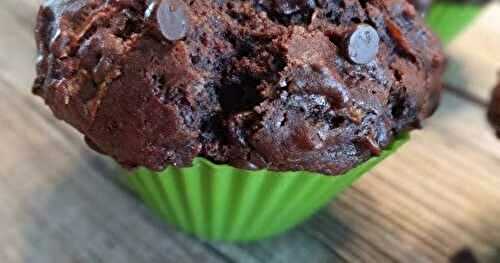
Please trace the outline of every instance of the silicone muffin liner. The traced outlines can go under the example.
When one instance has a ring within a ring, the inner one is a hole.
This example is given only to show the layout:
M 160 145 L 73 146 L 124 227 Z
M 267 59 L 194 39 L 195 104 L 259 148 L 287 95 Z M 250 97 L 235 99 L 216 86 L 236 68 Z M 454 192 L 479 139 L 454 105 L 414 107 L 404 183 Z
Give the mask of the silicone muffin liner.
M 441 39 L 444 44 L 448 44 L 465 28 L 476 18 L 482 9 L 483 5 L 476 3 L 468 3 L 465 1 L 439 0 L 434 2 L 426 16 L 426 22 Z
M 147 206 L 168 223 L 186 232 L 205 240 L 234 241 L 253 241 L 267 238 L 285 231 L 302 222 L 323 206 L 380 162 L 392 154 L 409 139 L 409 135 L 403 134 L 379 156 L 372 158 L 340 176 L 326 176 L 321 174 L 301 171 L 293 172 L 278 172 L 266 170 L 251 171 L 238 169 L 227 165 L 219 165 L 202 158 L 195 159 L 192 167 L 184 168 L 169 167 L 160 173 L 141 168 L 123 173 L 122 181 L 145 202 Z

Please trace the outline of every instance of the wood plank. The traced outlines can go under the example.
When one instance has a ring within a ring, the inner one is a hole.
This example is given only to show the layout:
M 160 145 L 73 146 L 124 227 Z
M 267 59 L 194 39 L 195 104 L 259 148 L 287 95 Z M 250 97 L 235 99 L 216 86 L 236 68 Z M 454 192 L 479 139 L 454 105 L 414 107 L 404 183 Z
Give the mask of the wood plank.
M 14 12 L 8 9 L 0 8 L 0 36 L 1 34 L 0 43 L 0 71 L 7 80 L 16 84 L 15 88 L 22 89 L 27 95 L 30 91 L 30 89 L 35 73 L 35 43 L 32 30 L 18 22 Z
M 497 74 L 500 70 L 500 32 L 500 15 L 500 1 L 493 1 L 485 9 L 479 18 L 474 21 L 460 36 L 449 45 L 447 51 L 450 56 L 450 68 L 446 78 L 449 83 L 478 98 L 484 102 L 489 102 L 491 91 L 498 79 Z
M 2 8 L 12 14 L 15 20 L 10 20 L 10 23 L 14 22 L 21 25 L 26 28 L 29 32 L 33 32 L 33 30 L 39 5 L 42 0 L 2 0 L 2 5 L 1 3 Z

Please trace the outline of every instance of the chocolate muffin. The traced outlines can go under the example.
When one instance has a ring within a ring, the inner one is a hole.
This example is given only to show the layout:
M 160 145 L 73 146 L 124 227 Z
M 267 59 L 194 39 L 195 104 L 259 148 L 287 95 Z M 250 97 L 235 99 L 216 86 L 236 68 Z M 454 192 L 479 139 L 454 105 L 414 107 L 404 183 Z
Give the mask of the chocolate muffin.
M 500 80 L 497 85 L 494 89 L 492 94 L 492 98 L 490 104 L 488 112 L 488 118 L 491 124 L 496 131 L 497 136 L 500 138 Z M 499 75 L 499 81 L 500 79 L 500 73 Z
M 56 0 L 44 2 L 39 12 L 36 33 L 39 56 L 33 92 L 44 99 L 55 115 L 80 130 L 91 148 L 114 158 L 125 167 L 144 166 L 153 170 L 161 170 L 170 165 L 180 167 L 189 166 L 195 157 L 203 157 L 215 163 L 225 163 L 248 169 L 266 168 L 279 171 L 302 170 L 337 175 L 378 154 L 393 141 L 398 134 L 420 127 L 423 120 L 431 115 L 438 105 L 445 59 L 438 39 L 425 25 L 413 6 L 405 0 L 189 0 Z

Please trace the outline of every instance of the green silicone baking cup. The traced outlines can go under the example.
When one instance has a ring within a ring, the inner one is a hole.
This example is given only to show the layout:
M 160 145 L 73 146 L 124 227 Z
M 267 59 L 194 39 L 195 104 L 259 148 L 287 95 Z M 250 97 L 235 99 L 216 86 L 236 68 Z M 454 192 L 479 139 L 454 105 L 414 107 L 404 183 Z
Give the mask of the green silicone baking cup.
M 238 169 L 227 165 L 215 164 L 203 158 L 194 159 L 192 167 L 184 168 L 169 167 L 161 172 L 155 172 L 142 168 L 126 172 L 120 179 L 166 222 L 186 232 L 206 240 L 231 241 L 254 241 L 264 239 L 285 231 L 302 222 L 327 203 L 373 167 L 393 153 L 402 145 L 409 140 L 409 135 L 405 134 L 398 137 L 380 156 L 372 158 L 340 176 L 326 176 L 321 174 L 303 171 L 297 172 L 280 172 L 265 170 L 251 171 Z
M 460 1 L 441 0 L 434 2 L 426 16 L 426 22 L 441 39 L 444 44 L 448 44 L 450 42 L 468 25 L 476 18 L 482 9 L 482 5 L 469 3 L 460 3 Z
M 252 171 L 238 169 L 227 165 L 215 164 L 203 158 L 198 158 L 193 161 L 192 167 L 184 168 L 169 167 L 160 173 L 141 168 L 125 172 L 119 179 L 142 199 L 146 205 L 165 221 L 181 230 L 205 240 L 240 242 L 261 240 L 281 233 L 297 225 L 309 217 L 383 160 L 395 152 L 401 146 L 409 140 L 409 134 L 403 134 L 377 157 L 372 158 L 340 176 L 329 176 L 305 171 L 279 172 L 266 170 Z M 428 24 L 442 39 L 443 43 L 447 44 L 479 14 L 481 7 L 477 5 L 468 5 L 451 3 L 447 1 L 437 1 L 433 5 L 426 18 Z

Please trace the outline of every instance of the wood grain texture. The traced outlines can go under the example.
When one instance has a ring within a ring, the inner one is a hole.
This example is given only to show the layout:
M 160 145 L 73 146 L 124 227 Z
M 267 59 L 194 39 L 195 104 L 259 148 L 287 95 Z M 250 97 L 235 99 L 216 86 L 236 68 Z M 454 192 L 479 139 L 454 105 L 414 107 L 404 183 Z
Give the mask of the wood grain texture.
M 451 57 L 449 70 L 446 78 L 449 83 L 485 103 L 489 101 L 491 90 L 500 78 L 497 74 L 500 70 L 500 53 L 497 48 L 500 47 L 500 28 L 499 23 L 500 5 L 500 1 L 496 0 L 487 6 L 482 12 L 481 16 L 476 19 L 455 41 L 450 44 L 447 50 Z
M 446 93 L 442 106 L 433 119 L 426 123 L 426 129 L 414 133 L 411 142 L 305 224 L 290 232 L 277 238 L 247 245 L 232 245 L 199 241 L 178 232 L 160 222 L 145 209 L 143 205 L 109 179 L 120 171 L 111 161 L 90 151 L 83 143 L 80 135 L 66 125 L 54 119 L 41 101 L 30 94 L 30 86 L 34 73 L 35 52 L 32 37 L 33 16 L 38 0 L 3 0 L 0 4 L 0 61 L 0 143 L 0 201 L 0 222 L 3 232 L 0 236 L 0 262 L 12 263 L 29 262 L 40 263 L 77 262 L 326 262 L 447 262 L 449 256 L 464 247 L 470 247 L 483 262 L 495 262 L 500 253 L 500 144 L 494 137 L 485 120 L 483 107 L 453 93 Z M 481 92 L 471 83 L 492 81 L 488 75 L 497 61 L 484 59 L 478 67 L 467 73 L 466 92 L 478 97 L 485 96 L 488 84 L 483 84 Z M 453 57 L 472 41 L 462 36 L 448 48 Z M 475 56 L 457 56 L 456 61 L 469 65 L 477 63 Z M 477 22 L 466 32 L 489 32 L 483 23 Z M 494 57 L 500 54 L 500 50 L 474 49 L 485 56 Z M 500 25 L 500 17 L 488 15 L 490 23 Z

